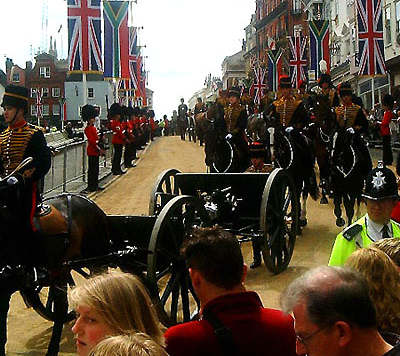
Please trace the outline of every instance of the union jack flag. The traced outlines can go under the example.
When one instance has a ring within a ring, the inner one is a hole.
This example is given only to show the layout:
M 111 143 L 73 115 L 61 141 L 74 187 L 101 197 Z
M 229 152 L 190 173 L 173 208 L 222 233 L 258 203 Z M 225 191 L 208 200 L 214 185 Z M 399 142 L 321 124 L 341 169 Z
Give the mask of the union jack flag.
M 359 45 L 359 51 L 358 55 L 359 63 L 359 75 L 382 75 L 386 74 L 386 70 L 384 54 L 383 29 L 382 10 L 382 0 L 357 0 L 357 17 Z
M 254 103 L 259 104 L 261 103 L 261 98 L 263 97 L 264 91 L 265 90 L 267 89 L 267 85 L 265 83 L 266 69 L 263 68 L 259 65 L 253 68 L 253 69 L 255 76 L 254 82 L 250 91 L 254 93 Z
M 137 59 L 138 55 L 137 36 L 137 28 L 135 27 L 130 27 L 129 30 L 129 62 L 130 82 L 130 87 L 134 89 L 138 89 L 139 85 L 139 83 L 137 77 Z
M 68 60 L 69 66 L 69 71 L 90 72 L 103 72 L 102 60 L 101 27 L 101 13 L 100 6 L 101 0 L 67 0 L 68 10 L 68 28 L 69 56 Z
M 36 94 L 36 115 L 38 119 L 43 117 L 43 104 L 42 102 L 43 90 L 42 90 L 39 88 L 37 88 L 35 92 Z
M 308 63 L 306 55 L 306 44 L 307 42 L 305 37 L 297 36 L 289 37 L 289 44 L 291 56 L 289 61 L 292 86 L 299 89 L 299 84 L 300 80 L 307 81 L 307 67 Z

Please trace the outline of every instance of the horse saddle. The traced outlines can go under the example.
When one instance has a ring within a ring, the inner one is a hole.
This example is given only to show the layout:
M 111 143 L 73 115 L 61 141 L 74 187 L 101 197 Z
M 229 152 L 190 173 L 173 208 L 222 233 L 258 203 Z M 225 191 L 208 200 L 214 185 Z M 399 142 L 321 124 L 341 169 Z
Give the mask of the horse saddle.
M 42 235 L 48 236 L 55 235 L 59 236 L 64 234 L 66 235 L 69 233 L 68 228 L 68 224 L 67 220 L 61 213 L 58 209 L 51 205 L 44 204 L 40 204 L 37 208 L 33 220 L 33 224 L 37 231 Z

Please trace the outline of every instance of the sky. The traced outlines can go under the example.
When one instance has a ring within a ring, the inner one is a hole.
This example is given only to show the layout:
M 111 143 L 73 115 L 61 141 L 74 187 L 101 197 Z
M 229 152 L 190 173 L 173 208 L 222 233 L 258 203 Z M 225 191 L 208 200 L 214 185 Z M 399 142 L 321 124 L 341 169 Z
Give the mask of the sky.
M 154 109 L 157 117 L 161 118 L 163 114 L 172 115 L 172 110 L 177 109 L 181 96 L 187 102 L 192 95 L 203 87 L 205 77 L 210 73 L 214 76 L 222 77 L 221 64 L 225 57 L 236 53 L 241 50 L 242 40 L 245 36 L 244 28 L 250 23 L 251 16 L 255 9 L 255 0 L 137 0 L 137 4 L 132 4 L 132 16 L 130 20 L 134 26 L 143 27 L 139 33 L 139 45 L 143 46 L 142 53 L 145 57 L 145 65 L 149 75 L 148 87 L 154 91 Z M 17 65 L 25 68 L 25 61 L 33 59 L 34 55 L 42 44 L 42 5 L 44 0 L 0 0 L 0 11 L 3 15 L 0 24 L 0 68 L 4 70 L 5 57 L 11 57 Z M 61 57 L 67 57 L 67 39 L 66 0 L 48 0 L 48 36 L 52 35 L 56 39 L 58 52 Z M 18 9 L 24 9 L 16 15 Z M 58 31 L 62 24 L 62 30 Z

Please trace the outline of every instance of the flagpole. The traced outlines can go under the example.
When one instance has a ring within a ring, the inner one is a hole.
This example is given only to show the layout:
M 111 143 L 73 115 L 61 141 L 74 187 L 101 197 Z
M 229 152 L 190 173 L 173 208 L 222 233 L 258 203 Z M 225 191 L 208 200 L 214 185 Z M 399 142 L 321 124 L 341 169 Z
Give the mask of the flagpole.
M 83 95 L 83 105 L 84 107 L 87 103 L 87 74 L 84 72 L 82 75 L 82 79 Z

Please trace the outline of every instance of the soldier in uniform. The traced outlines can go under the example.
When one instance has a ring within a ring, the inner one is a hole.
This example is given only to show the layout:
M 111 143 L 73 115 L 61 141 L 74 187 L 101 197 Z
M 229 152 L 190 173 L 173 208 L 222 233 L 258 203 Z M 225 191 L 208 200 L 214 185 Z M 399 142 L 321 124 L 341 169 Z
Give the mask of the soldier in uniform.
M 201 97 L 198 97 L 197 99 L 197 103 L 195 104 L 194 113 L 195 116 L 200 113 L 204 112 L 206 109 L 205 104 L 203 102 Z
M 181 98 L 181 103 L 178 107 L 178 117 L 177 121 L 179 132 L 180 132 L 181 140 L 185 140 L 185 138 L 187 127 L 187 116 L 188 108 L 186 104 L 185 105 L 184 100 L 185 99 Z
M 329 265 L 336 266 L 342 266 L 350 255 L 358 248 L 366 247 L 374 242 L 382 239 L 391 237 L 400 238 L 400 225 L 391 219 L 391 214 L 399 199 L 397 183 L 396 178 L 393 172 L 384 166 L 382 162 L 378 162 L 378 167 L 374 169 L 368 174 L 363 195 L 366 204 L 367 214 L 341 232 L 336 238 L 329 261 Z
M 240 103 L 240 89 L 236 87 L 232 87 L 228 93 L 228 105 L 224 109 L 224 119 L 222 123 L 222 130 L 225 134 L 225 139 L 230 140 L 235 144 L 239 152 L 239 157 L 241 169 L 242 171 L 249 167 L 249 158 L 248 147 L 245 135 L 245 131 L 247 127 L 247 122 L 248 118 L 246 109 Z
M 51 167 L 51 154 L 41 129 L 27 123 L 24 117 L 28 111 L 28 102 L 29 92 L 27 88 L 13 85 L 8 85 L 5 90 L 1 106 L 4 108 L 4 115 L 5 123 L 9 126 L 0 135 L 0 157 L 1 177 L 7 176 L 27 157 L 34 158 L 31 163 L 18 172 L 19 181 L 21 185 L 19 201 L 10 201 L 7 210 L 15 220 L 10 221 L 14 235 L 12 239 L 2 239 L 2 256 L 1 263 L 4 267 L 0 271 L 1 279 L 8 281 L 7 285 L 3 282 L 0 292 L 0 356 L 5 356 L 5 346 L 7 339 L 7 317 L 11 295 L 20 283 L 25 283 L 20 279 L 26 274 L 23 270 L 27 268 L 28 275 L 33 264 L 40 264 L 41 250 L 41 242 L 36 228 L 32 220 L 40 197 L 38 189 L 41 181 Z
M 121 162 L 123 146 L 127 141 L 126 137 L 124 133 L 124 126 L 121 121 L 122 109 L 119 103 L 115 103 L 111 105 L 108 114 L 108 116 L 111 121 L 111 128 L 113 132 L 112 141 L 114 148 L 114 153 L 112 161 L 112 173 L 115 175 L 121 175 L 127 173 L 121 169 Z
M 265 158 L 267 154 L 267 151 L 264 144 L 260 142 L 252 142 L 249 146 L 249 151 L 252 165 L 245 171 L 248 173 L 269 173 L 273 170 L 272 165 L 265 164 Z M 253 261 L 250 266 L 251 269 L 258 268 L 261 264 L 261 250 L 260 245 L 258 241 L 252 241 L 253 253 Z
M 317 95 L 321 97 L 321 99 L 324 98 L 326 103 L 330 108 L 334 108 L 340 105 L 340 100 L 338 95 L 337 92 L 333 86 L 330 75 L 326 73 L 322 73 L 320 78 L 318 82 L 319 90 L 317 90 Z
M 366 143 L 360 134 L 368 134 L 368 121 L 361 107 L 353 103 L 353 92 L 350 83 L 345 82 L 340 85 L 339 91 L 342 102 L 342 104 L 335 109 L 337 125 L 339 129 L 337 139 L 333 149 L 334 150 L 336 146 L 343 144 L 342 140 L 344 131 L 346 130 L 355 134 L 353 142 L 360 153 L 361 158 L 366 161 L 367 172 L 365 172 L 365 176 L 372 168 L 372 162 Z

